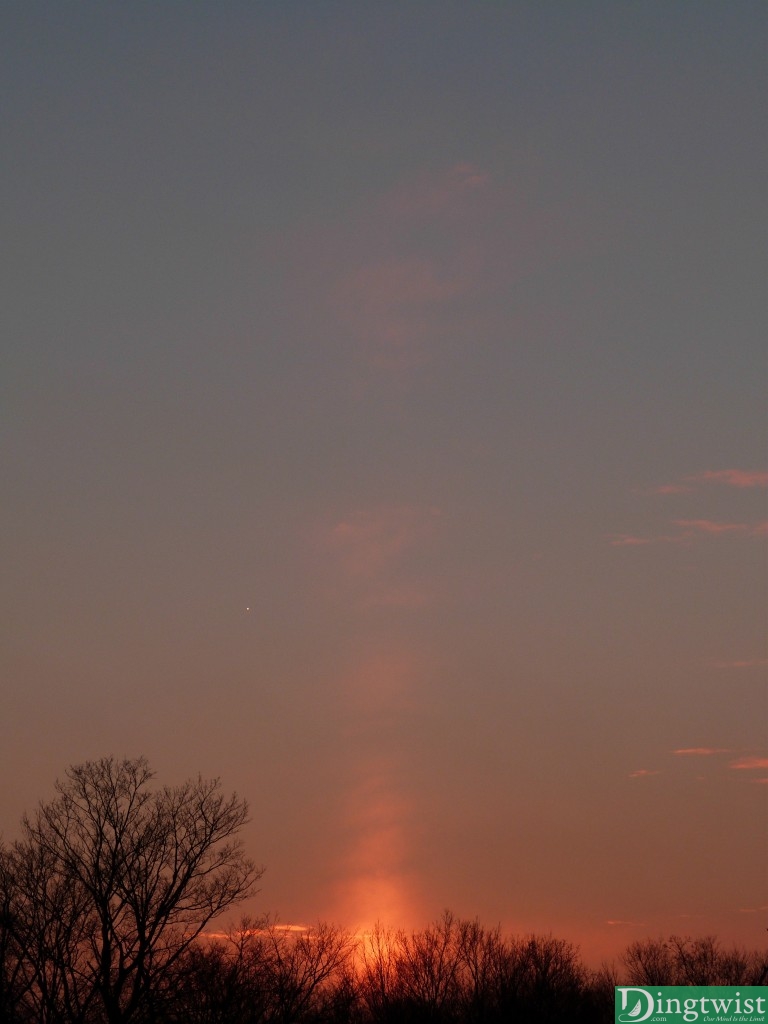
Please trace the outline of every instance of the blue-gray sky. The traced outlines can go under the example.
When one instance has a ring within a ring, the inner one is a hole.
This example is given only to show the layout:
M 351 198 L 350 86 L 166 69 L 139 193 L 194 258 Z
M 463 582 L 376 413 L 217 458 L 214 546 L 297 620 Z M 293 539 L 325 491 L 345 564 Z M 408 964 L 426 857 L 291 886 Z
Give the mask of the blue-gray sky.
M 0 829 L 6 838 L 69 763 L 107 754 L 149 756 L 162 781 L 216 774 L 251 801 L 247 848 L 267 868 L 257 905 L 289 920 L 418 925 L 446 908 L 514 929 L 552 930 L 599 954 L 660 931 L 711 932 L 757 946 L 766 932 L 766 654 L 766 8 L 762 2 L 226 3 L 7 3 L 0 14 L 2 137 L 2 683 L 0 711 Z

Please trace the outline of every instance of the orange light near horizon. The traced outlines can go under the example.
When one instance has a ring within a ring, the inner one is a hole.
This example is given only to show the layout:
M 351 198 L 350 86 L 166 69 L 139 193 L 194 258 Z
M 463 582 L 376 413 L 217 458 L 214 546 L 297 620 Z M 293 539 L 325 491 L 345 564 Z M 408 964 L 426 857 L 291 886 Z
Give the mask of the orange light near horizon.
M 344 884 L 341 894 L 340 908 L 351 932 L 360 938 L 370 935 L 379 924 L 385 929 L 404 927 L 412 918 L 406 887 L 399 877 L 361 877 Z
M 411 812 L 410 804 L 398 791 L 395 775 L 396 763 L 392 758 L 370 758 L 361 768 L 361 781 L 348 796 L 346 818 L 356 838 L 339 869 L 343 877 L 336 888 L 336 915 L 345 925 L 358 934 L 368 933 L 377 923 L 402 927 L 414 922 L 415 900 L 405 866 L 408 848 L 407 825 Z
M 415 811 L 408 794 L 411 774 L 399 749 L 390 749 L 388 729 L 381 724 L 407 714 L 418 704 L 420 679 L 432 669 L 430 656 L 405 646 L 376 643 L 363 646 L 348 672 L 338 682 L 339 697 L 354 711 L 358 724 L 359 744 L 350 787 L 342 799 L 340 825 L 349 842 L 336 864 L 336 883 L 330 917 L 360 936 L 377 925 L 405 928 L 422 925 L 420 901 L 408 865 L 411 859 L 410 839 Z

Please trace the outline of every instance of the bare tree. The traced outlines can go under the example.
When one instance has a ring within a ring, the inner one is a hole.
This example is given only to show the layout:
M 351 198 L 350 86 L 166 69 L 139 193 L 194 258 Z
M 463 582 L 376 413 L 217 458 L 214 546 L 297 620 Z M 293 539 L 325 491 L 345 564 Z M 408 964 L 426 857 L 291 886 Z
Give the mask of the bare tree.
M 400 984 L 408 1000 L 425 1009 L 428 1014 L 437 1020 L 444 1015 L 444 1009 L 452 1004 L 457 995 L 460 963 L 458 943 L 459 939 L 459 929 L 455 918 L 449 911 L 445 911 L 442 917 L 432 925 L 409 936 L 402 932 L 398 934 L 398 970 Z
M 197 944 L 185 955 L 178 971 L 173 1019 L 190 1024 L 305 1024 L 338 1020 L 351 1021 L 355 996 L 352 960 L 356 941 L 348 932 L 325 923 L 306 928 L 283 927 L 274 919 L 267 918 L 257 921 L 246 918 L 226 938 Z
M 22 820 L 23 838 L 0 853 L 0 904 L 4 905 L 4 926 L 25 991 L 24 1000 L 40 1022 L 103 1021 L 112 1024 L 155 1019 L 170 970 L 212 919 L 251 894 L 261 873 L 244 855 L 236 835 L 247 819 L 247 805 L 235 795 L 225 797 L 217 780 L 192 779 L 175 788 L 152 789 L 153 774 L 145 758 L 119 761 L 109 757 L 69 768 L 65 780 L 56 783 L 57 797 Z
M 671 935 L 668 940 L 658 939 L 636 940 L 623 953 L 622 960 L 630 983 L 642 985 L 762 985 L 768 977 L 768 953 L 764 951 L 747 951 L 735 947 L 729 950 L 723 949 L 715 936 L 694 938 Z
M 6 1020 L 36 1020 L 46 1024 L 79 1019 L 88 1002 L 83 995 L 86 952 L 93 926 L 82 891 L 57 873 L 49 850 L 30 846 L 22 856 L 21 844 L 0 850 L 0 896 L 4 909 L 0 925 L 6 993 Z
M 458 947 L 461 967 L 460 1008 L 460 1018 L 467 1022 L 482 1022 L 497 1019 L 501 1014 L 501 1008 L 514 974 L 517 961 L 513 945 L 502 936 L 500 926 L 490 929 L 484 928 L 478 921 L 458 921 Z
M 358 951 L 359 964 L 357 986 L 361 1002 L 365 1009 L 367 1019 L 379 1024 L 396 1019 L 397 1003 L 400 996 L 397 975 L 397 936 L 378 921 L 371 932 L 360 940 Z
M 574 1009 L 578 1004 L 587 980 L 586 972 L 580 962 L 578 948 L 569 942 L 550 936 L 532 935 L 517 943 L 518 964 L 524 979 L 523 989 L 529 1020 L 534 1024 L 556 1024 L 565 1019 L 578 1020 Z
M 256 923 L 247 920 L 242 923 L 237 940 L 245 965 L 251 977 L 260 980 L 260 987 L 267 1003 L 265 1019 L 276 1024 L 288 1024 L 321 1015 L 325 1005 L 341 984 L 347 980 L 356 940 L 346 931 L 323 922 L 308 928 L 293 929 L 282 926 L 275 920 Z

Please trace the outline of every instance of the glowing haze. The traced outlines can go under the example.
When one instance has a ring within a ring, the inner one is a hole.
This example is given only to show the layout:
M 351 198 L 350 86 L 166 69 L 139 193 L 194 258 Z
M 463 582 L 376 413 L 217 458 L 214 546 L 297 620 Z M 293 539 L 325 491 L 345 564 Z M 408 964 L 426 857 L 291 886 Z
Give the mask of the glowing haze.
M 147 755 L 163 781 L 215 774 L 252 804 L 245 844 L 266 870 L 258 905 L 287 921 L 420 926 L 445 909 L 513 930 L 553 931 L 595 956 L 670 930 L 760 945 L 766 930 L 766 604 L 765 5 L 761 3 L 441 3 L 12 4 L 2 10 L 3 206 L 2 476 L 3 632 L 0 725 L 0 831 L 7 838 L 68 764 L 104 754 Z

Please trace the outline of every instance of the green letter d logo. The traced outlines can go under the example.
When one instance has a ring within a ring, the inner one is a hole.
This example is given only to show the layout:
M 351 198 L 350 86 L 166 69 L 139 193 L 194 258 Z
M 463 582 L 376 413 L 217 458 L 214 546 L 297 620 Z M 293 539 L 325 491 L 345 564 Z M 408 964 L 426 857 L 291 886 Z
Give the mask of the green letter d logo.
M 654 998 L 646 989 L 637 987 L 617 987 L 617 992 L 621 993 L 621 1012 L 617 1016 L 617 1021 L 629 1024 L 637 1024 L 648 1019 L 654 1011 Z M 626 1012 L 630 1000 L 629 993 L 637 993 L 638 997 L 632 1008 Z

